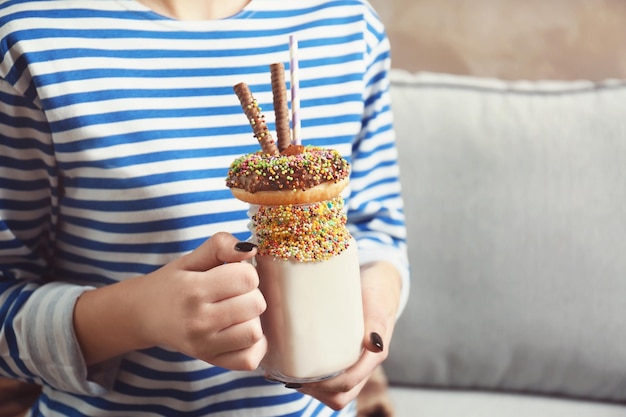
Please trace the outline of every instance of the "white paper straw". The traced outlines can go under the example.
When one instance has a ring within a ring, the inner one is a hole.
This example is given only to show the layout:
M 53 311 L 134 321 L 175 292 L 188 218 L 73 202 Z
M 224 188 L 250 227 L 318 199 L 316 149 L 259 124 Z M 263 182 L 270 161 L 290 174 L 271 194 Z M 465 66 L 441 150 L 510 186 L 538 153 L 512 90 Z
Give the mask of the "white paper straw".
M 291 92 L 292 128 L 292 143 L 299 146 L 301 143 L 300 129 L 301 131 L 300 110 L 299 85 L 299 78 L 298 73 L 299 69 L 298 58 L 298 42 L 294 35 L 291 35 L 289 39 L 290 59 Z

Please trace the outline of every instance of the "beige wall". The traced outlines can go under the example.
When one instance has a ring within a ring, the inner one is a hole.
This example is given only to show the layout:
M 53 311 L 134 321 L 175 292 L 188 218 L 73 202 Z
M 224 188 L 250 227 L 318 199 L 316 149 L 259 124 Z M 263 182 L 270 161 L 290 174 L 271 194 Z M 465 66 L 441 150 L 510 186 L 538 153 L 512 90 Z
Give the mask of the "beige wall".
M 626 0 L 370 0 L 385 23 L 391 40 L 394 66 L 414 71 L 424 70 L 498 77 L 510 79 L 579 79 L 626 78 Z

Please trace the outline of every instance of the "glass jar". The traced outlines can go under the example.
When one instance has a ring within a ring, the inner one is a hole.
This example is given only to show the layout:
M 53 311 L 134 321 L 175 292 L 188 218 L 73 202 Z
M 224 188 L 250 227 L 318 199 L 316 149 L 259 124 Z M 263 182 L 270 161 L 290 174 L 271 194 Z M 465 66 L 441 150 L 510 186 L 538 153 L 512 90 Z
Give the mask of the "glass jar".
M 253 241 L 260 247 L 255 260 L 260 280 L 260 289 L 267 302 L 267 309 L 261 317 L 263 329 L 268 341 L 268 352 L 260 365 L 269 376 L 282 382 L 303 383 L 324 380 L 338 375 L 357 361 L 361 355 L 364 331 L 359 262 L 356 242 L 347 231 L 342 199 L 338 197 L 331 200 L 309 204 L 276 206 L 251 206 L 249 214 Z

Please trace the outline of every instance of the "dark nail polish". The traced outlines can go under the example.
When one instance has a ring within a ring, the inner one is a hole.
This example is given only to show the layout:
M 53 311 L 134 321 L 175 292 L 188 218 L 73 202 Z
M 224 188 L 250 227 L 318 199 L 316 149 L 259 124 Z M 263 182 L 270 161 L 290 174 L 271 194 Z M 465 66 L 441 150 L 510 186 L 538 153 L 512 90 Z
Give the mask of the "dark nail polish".
M 374 345 L 381 353 L 384 349 L 383 341 L 381 337 L 378 333 L 374 332 L 373 331 L 370 335 L 370 340 L 373 346 Z
M 238 242 L 235 246 L 235 250 L 236 250 L 240 252 L 249 252 L 253 250 L 253 249 L 257 247 L 257 245 L 253 243 L 244 241 L 242 242 Z
M 302 384 L 296 383 L 287 383 L 286 385 L 285 383 L 285 388 L 294 389 L 298 389 L 302 387 Z

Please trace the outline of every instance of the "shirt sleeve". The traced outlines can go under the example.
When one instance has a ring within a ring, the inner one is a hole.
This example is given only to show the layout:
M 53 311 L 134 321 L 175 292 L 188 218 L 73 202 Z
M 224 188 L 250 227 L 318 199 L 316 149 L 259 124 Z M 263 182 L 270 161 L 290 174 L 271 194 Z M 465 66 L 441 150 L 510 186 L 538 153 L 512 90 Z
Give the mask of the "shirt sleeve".
M 73 310 L 77 297 L 90 288 L 52 280 L 51 262 L 54 252 L 54 234 L 57 221 L 58 199 L 58 186 L 54 150 L 45 116 L 35 103 L 3 78 L 0 82 L 0 375 L 12 378 L 51 386 L 59 390 L 82 394 L 97 394 L 106 389 L 105 384 L 91 379 L 84 361 L 73 328 Z
M 390 46 L 384 28 L 371 8 L 365 18 L 367 26 L 363 100 L 365 104 L 361 132 L 353 145 L 352 158 L 351 192 L 348 204 L 348 216 L 351 232 L 358 241 L 361 264 L 382 260 L 394 263 L 402 278 L 402 291 L 399 315 L 408 301 L 409 289 L 409 265 L 407 257 L 405 220 L 400 185 L 398 159 L 391 107 L 388 75 L 390 67 Z

